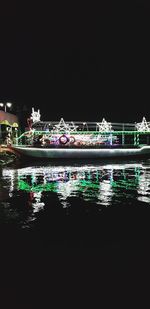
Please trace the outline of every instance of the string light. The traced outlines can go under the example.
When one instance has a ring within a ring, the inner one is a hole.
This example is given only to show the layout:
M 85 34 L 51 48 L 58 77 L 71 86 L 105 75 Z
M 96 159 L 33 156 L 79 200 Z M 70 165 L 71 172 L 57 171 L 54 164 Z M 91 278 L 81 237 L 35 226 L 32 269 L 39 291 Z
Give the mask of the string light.
M 108 122 L 103 118 L 101 123 L 97 123 L 98 129 L 99 127 L 99 132 L 111 132 L 112 130 L 112 126 L 110 122 Z
M 66 123 L 65 122 L 63 118 L 61 118 L 60 122 L 56 125 L 55 126 L 54 131 L 58 133 L 62 132 L 63 133 L 68 133 L 68 134 L 77 130 L 78 126 L 76 126 L 72 121 L 70 125 Z
M 144 116 L 141 123 L 137 123 L 136 126 L 138 132 L 141 132 L 150 131 L 150 124 L 147 122 L 145 117 Z
M 35 111 L 33 107 L 32 109 L 31 118 L 33 122 L 34 123 L 40 121 L 41 116 L 39 108 L 38 111 Z

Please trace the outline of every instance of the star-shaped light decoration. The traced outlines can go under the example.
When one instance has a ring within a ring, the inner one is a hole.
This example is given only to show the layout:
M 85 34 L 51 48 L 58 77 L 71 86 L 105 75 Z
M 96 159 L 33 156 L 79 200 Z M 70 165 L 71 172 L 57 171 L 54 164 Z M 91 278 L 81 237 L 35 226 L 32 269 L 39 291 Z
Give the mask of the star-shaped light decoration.
M 147 122 L 145 117 L 144 116 L 141 123 L 137 123 L 136 126 L 138 132 L 141 132 L 150 131 L 150 124 Z
M 101 123 L 97 123 L 98 129 L 99 127 L 99 132 L 111 132 L 112 130 L 112 126 L 110 122 L 108 122 L 103 118 Z
M 74 122 L 71 122 L 71 125 L 69 125 L 70 133 L 76 131 L 78 127 L 78 126 L 75 125 Z
M 58 133 L 62 132 L 63 133 L 69 133 L 70 131 L 69 124 L 66 124 L 63 118 L 61 118 L 60 122 L 56 125 L 55 126 L 54 131 Z
M 76 126 L 72 121 L 70 125 L 66 123 L 65 122 L 63 118 L 61 118 L 60 122 L 56 125 L 55 126 L 53 129 L 56 133 L 62 132 L 63 133 L 68 133 L 68 134 L 77 130 L 78 126 Z

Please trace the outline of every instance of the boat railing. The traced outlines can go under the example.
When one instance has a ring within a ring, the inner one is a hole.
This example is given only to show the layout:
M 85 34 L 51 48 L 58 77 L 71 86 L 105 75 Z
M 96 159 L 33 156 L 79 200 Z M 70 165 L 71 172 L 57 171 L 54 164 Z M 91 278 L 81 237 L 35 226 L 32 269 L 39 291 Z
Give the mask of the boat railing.
M 77 131 L 99 131 L 101 123 L 95 122 L 91 122 L 73 121 L 68 121 L 64 123 L 66 124 L 64 125 L 72 127 L 77 128 Z M 33 124 L 32 127 L 34 129 L 37 131 L 47 131 L 47 130 L 51 131 L 55 131 L 55 130 L 58 126 L 58 122 L 53 121 L 49 122 L 44 121 L 40 121 Z M 131 131 L 136 130 L 136 123 L 108 123 L 108 125 L 110 125 L 112 129 L 112 131 Z
M 111 145 L 116 144 L 123 145 L 127 145 L 127 144 L 136 146 L 144 144 L 150 144 L 150 130 L 143 130 L 138 131 L 136 123 L 111 123 L 111 126 L 109 130 L 100 130 L 99 124 L 95 122 L 66 122 L 69 126 L 65 128 L 58 130 L 58 127 L 56 126 L 57 122 L 39 122 L 34 124 L 34 125 L 31 129 L 26 131 L 17 138 L 17 144 L 33 144 L 33 140 L 37 137 L 40 137 L 46 139 L 52 139 L 56 136 L 58 140 L 62 136 L 70 136 L 68 137 L 74 136 L 75 139 L 79 139 L 84 140 L 89 144 L 88 145 L 92 144 L 96 145 L 96 142 L 92 142 L 97 139 L 99 141 L 105 139 L 107 140 L 105 142 L 108 146 L 108 142 Z M 68 141 L 68 145 L 73 146 Z M 150 124 L 148 123 L 148 124 L 150 128 Z

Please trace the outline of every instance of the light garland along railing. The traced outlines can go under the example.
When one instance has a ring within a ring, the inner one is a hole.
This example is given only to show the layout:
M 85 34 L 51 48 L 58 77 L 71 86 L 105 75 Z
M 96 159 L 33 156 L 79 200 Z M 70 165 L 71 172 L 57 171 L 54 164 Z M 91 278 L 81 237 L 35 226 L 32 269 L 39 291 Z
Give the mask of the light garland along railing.
M 149 135 L 150 133 L 150 131 L 145 131 L 141 132 L 137 131 L 115 131 L 109 132 L 91 131 L 76 131 L 69 133 L 59 132 L 55 132 L 41 131 L 36 131 L 32 132 L 31 136 L 36 134 L 41 135 L 45 134 L 46 135 L 93 135 L 91 134 L 99 135 L 120 135 L 124 134 L 127 135 L 140 135 L 144 134 L 145 135 Z M 26 131 L 17 138 L 18 140 L 23 137 L 27 137 L 27 134 L 31 131 Z
M 59 132 L 38 131 L 34 130 L 35 131 L 27 131 L 20 135 L 16 140 L 17 140 L 17 144 L 19 143 L 23 145 L 26 145 L 26 138 L 29 139 L 31 139 L 39 135 L 44 135 L 48 137 L 46 138 L 50 138 L 57 135 L 60 137 L 62 135 L 67 135 L 74 136 L 79 135 L 83 136 L 84 135 L 89 136 L 87 135 L 92 136 L 99 137 L 99 136 L 107 138 L 115 136 L 119 138 L 121 137 L 121 139 L 119 143 L 121 145 L 126 145 L 128 144 L 133 145 L 139 147 L 137 146 L 143 145 L 150 144 L 150 131 L 138 131 L 134 130 L 126 131 L 127 130 L 121 131 L 116 131 L 114 130 L 110 132 L 90 131 L 74 131 L 69 133 Z M 147 138 L 147 141 L 140 140 L 142 139 L 142 136 Z M 127 138 L 129 138 L 129 135 L 131 139 L 127 141 Z M 25 138 L 25 139 L 22 143 L 23 138 Z M 110 145 L 113 145 L 113 141 L 112 144 Z

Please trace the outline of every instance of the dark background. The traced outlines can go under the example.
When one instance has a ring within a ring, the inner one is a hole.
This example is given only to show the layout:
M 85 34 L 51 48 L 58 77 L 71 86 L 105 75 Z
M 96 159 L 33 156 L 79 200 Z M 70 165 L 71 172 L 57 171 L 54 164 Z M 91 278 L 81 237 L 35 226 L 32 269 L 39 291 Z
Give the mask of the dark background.
M 121 3 L 105 1 L 97 6 L 93 3 L 89 5 L 76 2 L 51 4 L 50 6 L 44 4 L 29 5 L 22 3 L 5 1 L 0 10 L 0 101 L 10 101 L 14 103 L 14 107 L 26 105 L 30 112 L 32 106 L 40 108 L 42 115 L 42 120 L 59 120 L 61 116 L 66 120 L 83 120 L 100 121 L 104 116 L 109 121 L 139 121 L 145 115 L 149 121 L 149 84 L 150 54 L 149 43 L 150 21 L 150 5 L 148 1 L 141 1 L 131 2 L 121 1 Z
M 59 120 L 61 116 L 66 120 L 83 120 L 100 121 L 104 116 L 108 121 L 131 122 L 140 121 L 144 114 L 149 121 L 150 73 L 150 50 L 149 46 L 150 30 L 150 6 L 149 1 L 117 1 L 99 1 L 98 5 L 78 2 L 49 2 L 49 6 L 43 2 L 32 4 L 6 0 L 0 7 L 0 102 L 7 101 L 13 102 L 14 113 L 19 109 L 22 114 L 30 113 L 32 106 L 40 108 L 43 120 Z M 39 238 L 41 232 L 37 233 L 37 242 L 32 239 L 30 233 L 23 241 L 23 237 L 20 233 L 17 238 L 14 233 L 10 238 L 10 232 L 2 229 L 1 236 L 1 255 L 0 259 L 1 273 L 1 293 L 4 299 L 3 308 L 12 308 L 14 303 L 18 304 L 18 308 L 33 308 L 33 304 L 41 298 L 40 307 L 45 308 L 44 302 L 54 303 L 61 302 L 61 307 L 68 305 L 70 309 L 74 303 L 78 307 L 87 304 L 94 308 L 95 303 L 101 304 L 103 296 L 105 305 L 110 299 L 111 305 L 119 302 L 119 308 L 126 303 L 126 307 L 135 307 L 135 302 L 142 305 L 149 295 L 148 284 L 143 284 L 149 281 L 149 232 L 144 244 L 143 239 L 121 239 L 119 243 L 102 245 L 97 253 L 96 249 L 79 250 L 75 248 L 69 252 L 60 247 L 57 253 L 50 248 L 48 231 L 44 244 Z M 107 216 L 103 223 L 105 229 L 109 226 L 108 234 L 113 235 L 115 229 L 117 236 L 121 238 L 120 228 L 128 228 L 128 219 L 133 218 L 133 235 L 135 226 L 137 231 L 142 228 L 149 231 L 148 216 L 138 221 L 137 213 L 132 215 L 127 212 L 117 213 L 114 222 L 112 214 L 114 209 L 111 211 L 109 221 Z M 144 289 L 144 297 L 141 297 L 142 285 Z M 46 227 L 51 227 L 48 222 Z M 102 226 L 97 221 L 98 227 Z M 8 301 L 11 305 L 7 306 Z

